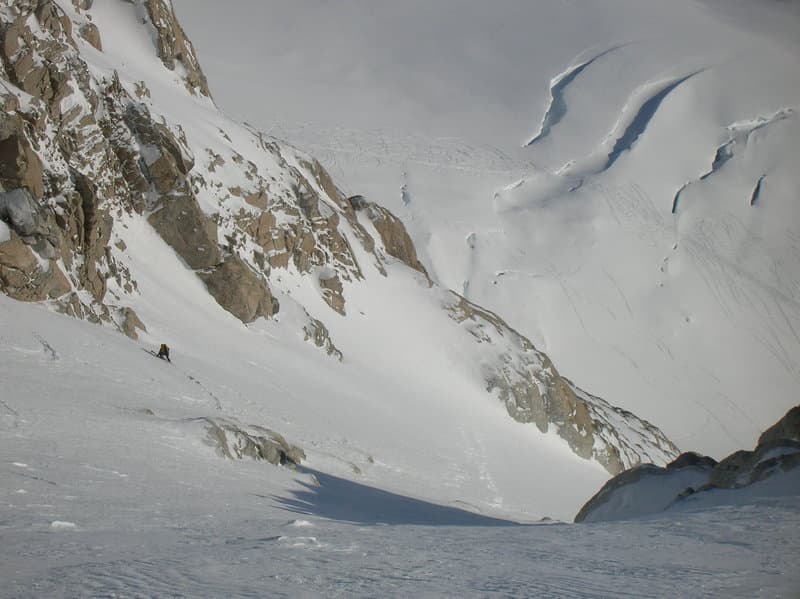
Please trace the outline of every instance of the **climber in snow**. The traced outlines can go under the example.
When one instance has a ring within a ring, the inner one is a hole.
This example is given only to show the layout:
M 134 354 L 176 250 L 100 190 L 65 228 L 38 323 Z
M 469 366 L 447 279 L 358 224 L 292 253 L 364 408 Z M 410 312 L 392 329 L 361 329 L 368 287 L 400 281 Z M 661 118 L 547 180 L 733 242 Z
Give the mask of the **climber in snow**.
M 166 344 L 162 343 L 157 354 L 157 357 L 163 359 L 167 359 L 165 360 L 171 363 L 171 361 L 169 355 L 169 348 Z

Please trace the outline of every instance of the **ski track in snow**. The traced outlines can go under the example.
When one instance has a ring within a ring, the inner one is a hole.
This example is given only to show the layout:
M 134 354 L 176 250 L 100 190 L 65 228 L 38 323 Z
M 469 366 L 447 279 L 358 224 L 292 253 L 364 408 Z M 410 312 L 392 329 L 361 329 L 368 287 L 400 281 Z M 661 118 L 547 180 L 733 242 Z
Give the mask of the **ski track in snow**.
M 187 379 L 192 382 L 199 386 L 201 390 L 209 396 L 213 401 L 215 405 L 216 411 L 223 411 L 223 405 L 221 401 L 218 396 L 211 391 L 197 379 L 191 375 L 186 374 Z
M 566 90 L 581 73 L 595 62 L 609 54 L 624 47 L 629 44 L 620 44 L 595 55 L 591 58 L 569 68 L 552 79 L 550 85 L 550 97 L 546 111 L 539 128 L 539 132 L 525 145 L 530 146 L 549 136 L 552 129 L 566 116 L 568 109 L 565 98 Z
M 363 166 L 383 167 L 389 165 L 403 167 L 403 181 L 407 184 L 408 167 L 412 166 L 428 168 L 440 171 L 454 171 L 475 176 L 521 174 L 536 166 L 528 159 L 515 155 L 489 144 L 479 143 L 455 137 L 429 137 L 404 131 L 383 129 L 356 129 L 314 122 L 296 123 L 275 123 L 268 133 L 281 139 L 286 139 L 308 151 L 324 164 L 329 171 L 342 174 L 341 181 L 347 180 L 342 164 L 351 162 Z M 408 195 L 405 199 L 410 202 L 412 197 Z

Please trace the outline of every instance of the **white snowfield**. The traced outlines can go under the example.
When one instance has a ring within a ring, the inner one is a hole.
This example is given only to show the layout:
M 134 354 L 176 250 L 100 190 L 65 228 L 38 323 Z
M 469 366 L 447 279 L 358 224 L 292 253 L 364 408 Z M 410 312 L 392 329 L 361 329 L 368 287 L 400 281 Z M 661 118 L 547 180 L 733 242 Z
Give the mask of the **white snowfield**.
M 602 0 L 588 7 L 571 2 L 374 2 L 282 2 L 174 0 L 227 119 L 208 100 L 189 96 L 178 73 L 165 71 L 131 2 L 96 0 L 90 12 L 103 37 L 103 53 L 78 40 L 81 52 L 101 76 L 116 70 L 124 87 L 147 81 L 152 113 L 182 125 L 200 170 L 208 166 L 207 148 L 237 149 L 267 174 L 279 170 L 238 118 L 299 142 L 321 158 L 345 189 L 391 207 L 408 225 L 435 280 L 495 309 L 537 344 L 574 383 L 661 426 L 682 447 L 714 452 L 746 446 L 795 401 L 798 382 L 798 224 L 796 154 L 800 97 L 792 36 L 763 34 L 774 22 L 765 16 L 755 33 L 737 31 L 742 8 L 726 14 L 683 0 L 665 4 Z M 384 278 L 364 250 L 354 246 L 366 280 L 346 285 L 347 317 L 338 316 L 322 301 L 314 279 L 286 270 L 269 279 L 282 307 L 276 318 L 246 326 L 217 305 L 198 278 L 140 215 L 115 214 L 114 256 L 131 271 L 139 292 L 108 291 L 129 303 L 148 327 L 137 344 L 119 333 L 0 297 L 0 597 L 507 596 L 578 597 L 615 596 L 785 596 L 800 589 L 799 492 L 712 496 L 706 503 L 646 520 L 581 526 L 565 524 L 609 476 L 597 462 L 579 459 L 561 438 L 515 422 L 486 388 L 478 367 L 484 354 L 441 310 L 452 297 L 400 263 L 387 261 Z M 207 437 L 207 424 L 214 418 L 275 430 L 308 454 L 300 470 L 221 458 Z M 340 363 L 303 339 L 306 312 L 323 319 L 345 359 Z M 234 184 L 229 159 L 197 194 L 204 211 L 219 209 L 217 194 Z M 173 349 L 171 365 L 146 353 L 164 341 Z M 297 162 L 299 154 L 286 145 L 280 158 Z M 71 1 L 58 3 L 77 19 Z
M 175 0 L 176 9 L 198 50 L 219 105 L 232 115 L 308 149 L 321 160 L 345 189 L 386 205 L 405 221 L 433 278 L 500 314 L 532 340 L 578 385 L 657 424 L 678 446 L 721 457 L 738 448 L 752 446 L 761 431 L 795 403 L 800 381 L 800 181 L 797 169 L 800 141 L 800 11 L 796 2 L 600 0 L 596 2 L 458 1 L 360 2 L 356 0 L 291 2 L 244 0 L 229 5 L 211 1 Z
M 322 300 L 317 279 L 324 273 L 299 274 L 296 269 L 273 269 L 268 283 L 282 305 L 276 317 L 245 326 L 216 303 L 200 280 L 150 226 L 144 216 L 117 211 L 110 250 L 138 284 L 137 292 L 130 294 L 109 279 L 109 295 L 134 308 L 148 329 L 141 337 L 142 347 L 154 348 L 165 342 L 172 348 L 175 365 L 165 376 L 176 377 L 180 385 L 167 396 L 190 409 L 180 417 L 195 419 L 217 416 L 237 419 L 242 425 L 270 427 L 307 451 L 308 467 L 444 505 L 459 505 L 484 514 L 526 521 L 547 517 L 569 520 L 609 476 L 598 462 L 578 458 L 555 430 L 541 435 L 535 425 L 514 422 L 497 396 L 487 393 L 483 367 L 516 340 L 495 334 L 489 343 L 476 343 L 468 323 L 458 324 L 442 306 L 453 304 L 452 295 L 396 260 L 386 259 L 384 276 L 344 221 L 341 225 L 363 270 L 364 281 L 345 282 L 346 317 L 335 312 Z M 94 4 L 89 14 L 103 35 L 102 53 L 82 42 L 80 53 L 99 76 L 116 70 L 122 85 L 131 89 L 144 80 L 151 93 L 146 102 L 151 113 L 182 130 L 206 183 L 197 189 L 202 210 L 220 215 L 220 239 L 232 214 L 249 208 L 243 199 L 231 196 L 228 189 L 243 184 L 240 162 L 251 160 L 261 175 L 274 178 L 275 194 L 288 184 L 281 160 L 302 170 L 300 152 L 282 144 L 277 155 L 264 150 L 263 143 L 251 130 L 223 116 L 207 98 L 189 95 L 179 73 L 166 70 L 155 52 L 149 30 L 141 24 L 137 4 L 115 1 Z M 303 339 L 309 314 L 323 321 L 344 358 L 342 364 Z M 61 5 L 75 20 L 87 18 L 64 1 Z M 139 361 L 149 358 L 138 346 L 125 342 Z M 224 164 L 208 167 L 209 153 L 223 156 Z M 192 427 L 196 444 L 202 446 L 203 426 Z M 142 383 L 121 378 L 127 389 L 140 389 Z M 84 358 L 92 365 L 101 355 Z M 331 200 L 329 210 L 341 210 Z
M 441 445 L 427 443 L 410 427 L 405 473 L 390 477 L 389 466 L 398 464 L 387 443 L 374 445 L 373 465 L 360 447 L 350 444 L 332 410 L 317 398 L 318 417 L 331 423 L 314 438 L 301 431 L 315 429 L 314 410 L 288 412 L 281 393 L 303 399 L 301 376 L 290 390 L 278 374 L 301 344 L 275 338 L 264 355 L 253 360 L 251 385 L 244 387 L 228 356 L 238 350 L 226 342 L 197 348 L 174 348 L 172 365 L 156 359 L 116 332 L 0 297 L 0 580 L 0 598 L 337 596 L 594 597 L 786 597 L 800 588 L 797 559 L 800 554 L 798 493 L 780 498 L 768 492 L 720 495 L 705 504 L 645 520 L 605 524 L 513 523 L 525 514 L 477 509 L 487 481 L 471 480 L 470 464 L 482 456 L 461 456 L 456 463 Z M 274 427 L 307 448 L 310 468 L 343 473 L 341 478 L 317 470 L 297 471 L 260 462 L 224 460 L 207 444 L 202 417 L 223 416 Z M 511 453 L 506 472 L 528 486 L 528 467 Z M 465 500 L 430 503 L 411 496 L 443 497 L 456 487 Z M 542 480 L 526 490 L 533 503 L 552 486 Z M 401 495 L 375 488 L 375 481 L 395 484 Z M 348 461 L 364 469 L 364 476 L 354 476 Z M 333 390 L 343 383 L 330 375 Z

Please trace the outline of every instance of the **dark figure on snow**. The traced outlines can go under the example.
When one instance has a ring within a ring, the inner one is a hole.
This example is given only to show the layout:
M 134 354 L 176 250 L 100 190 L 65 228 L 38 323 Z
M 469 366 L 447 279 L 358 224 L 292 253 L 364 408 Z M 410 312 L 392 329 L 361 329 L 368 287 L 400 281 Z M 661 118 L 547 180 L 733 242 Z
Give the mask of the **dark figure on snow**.
M 158 352 L 157 357 L 163 359 L 165 359 L 169 362 L 171 362 L 169 355 L 169 349 L 167 345 L 162 343 Z

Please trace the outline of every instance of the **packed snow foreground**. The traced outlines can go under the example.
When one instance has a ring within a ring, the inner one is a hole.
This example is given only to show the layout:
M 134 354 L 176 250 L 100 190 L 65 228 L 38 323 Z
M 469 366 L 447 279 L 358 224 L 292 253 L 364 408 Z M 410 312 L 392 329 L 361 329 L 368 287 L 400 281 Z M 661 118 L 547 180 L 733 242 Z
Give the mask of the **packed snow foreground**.
M 123 596 L 368 595 L 608 595 L 727 594 L 777 594 L 797 586 L 798 541 L 790 533 L 800 522 L 795 477 L 777 493 L 720 496 L 697 509 L 676 503 L 670 515 L 622 524 L 568 525 L 580 507 L 610 477 L 646 462 L 664 466 L 679 456 L 679 448 L 655 424 L 590 393 L 560 374 L 555 362 L 497 314 L 448 289 L 447 277 L 434 274 L 401 221 L 372 197 L 346 196 L 316 159 L 220 113 L 191 44 L 166 0 L 1 0 L 2 76 L 0 83 L 0 410 L 0 597 Z M 171 347 L 171 363 L 152 356 L 162 342 Z M 657 535 L 659 552 L 631 550 Z M 563 82 L 576 79 L 575 71 L 553 82 L 555 105 Z M 550 109 L 541 134 L 564 116 Z
M 208 431 L 208 423 L 248 423 L 244 407 L 290 391 L 265 385 L 264 390 L 239 388 L 236 376 L 210 354 L 176 354 L 173 365 L 157 360 L 116 332 L 1 297 L 0 366 L 4 392 L 0 400 L 0 529 L 3 541 L 0 553 L 3 597 L 408 596 L 670 596 L 785 596 L 800 585 L 796 562 L 800 552 L 798 495 L 779 497 L 756 493 L 740 498 L 733 491 L 700 505 L 677 505 L 664 515 L 624 522 L 576 525 L 556 521 L 519 525 L 503 518 L 526 519 L 524 512 L 493 518 L 465 502 L 424 501 L 453 480 L 432 481 L 438 466 L 406 474 L 400 494 L 375 488 L 369 469 L 385 468 L 381 454 L 366 455 L 330 427 L 329 438 L 303 439 L 290 415 L 261 408 L 259 424 L 292 433 L 287 437 L 303 445 L 310 465 L 342 475 L 272 466 L 257 460 L 226 461 Z M 256 436 L 268 436 L 263 430 L 247 429 Z M 349 472 L 334 466 L 347 460 Z M 260 367 L 277 372 L 265 359 Z M 353 475 L 355 465 L 368 476 Z M 424 453 L 409 443 L 409 453 Z

